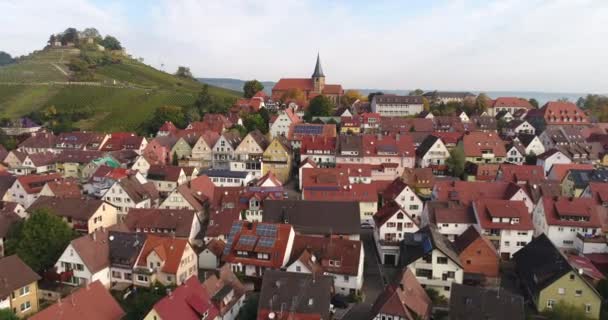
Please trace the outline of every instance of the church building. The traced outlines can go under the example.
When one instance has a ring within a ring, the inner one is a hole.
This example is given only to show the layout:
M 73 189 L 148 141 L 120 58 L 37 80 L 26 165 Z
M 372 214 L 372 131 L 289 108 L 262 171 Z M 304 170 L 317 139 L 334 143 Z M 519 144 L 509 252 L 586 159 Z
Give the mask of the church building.
M 340 84 L 325 84 L 325 76 L 322 69 L 319 55 L 318 54 L 315 68 L 311 78 L 281 78 L 275 85 L 272 90 L 272 99 L 276 101 L 281 100 L 284 94 L 290 90 L 299 89 L 304 95 L 305 101 L 297 101 L 297 102 L 306 104 L 313 98 L 319 95 L 324 95 L 337 105 L 344 91 Z

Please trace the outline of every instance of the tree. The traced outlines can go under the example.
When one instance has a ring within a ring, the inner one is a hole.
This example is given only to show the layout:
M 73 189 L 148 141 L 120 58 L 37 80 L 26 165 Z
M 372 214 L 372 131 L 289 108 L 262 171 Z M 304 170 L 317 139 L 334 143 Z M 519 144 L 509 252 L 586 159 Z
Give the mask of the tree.
M 248 132 L 250 132 L 256 130 L 256 129 L 260 131 L 261 133 L 266 134 L 268 131 L 268 123 L 264 121 L 264 120 L 261 115 L 256 113 L 257 114 L 247 114 L 242 117 L 243 119 L 243 125 L 247 131 Z
M 15 138 L 11 136 L 6 135 L 4 132 L 0 130 L 0 145 L 4 146 L 6 148 L 4 149 L 11 150 L 16 149 L 17 145 L 17 142 Z
M 371 102 L 372 102 L 374 96 L 379 95 L 384 95 L 384 93 L 379 91 L 377 92 L 372 92 L 368 94 L 368 101 Z
M 155 110 L 155 112 L 152 121 L 155 131 L 162 126 L 165 122 L 170 121 L 176 126 L 180 128 L 184 128 L 186 126 L 185 115 L 182 108 L 178 106 L 161 106 Z
M 260 81 L 253 79 L 255 80 L 246 81 L 244 84 L 243 89 L 244 93 L 244 97 L 249 99 L 249 98 L 253 97 L 256 93 L 263 90 L 264 88 L 263 84 L 259 82 Z
M 255 320 L 257 317 L 257 313 L 259 297 L 259 293 L 252 293 L 248 296 L 247 296 L 242 307 L 241 308 L 236 318 L 238 320 Z
M 104 39 L 100 42 L 101 45 L 107 49 L 112 50 L 121 50 L 122 48 L 120 41 L 116 38 L 112 36 L 108 35 L 106 35 Z
M 179 161 L 177 152 L 175 150 L 172 156 L 172 164 L 173 166 L 177 166 L 179 165 Z
M 560 98 L 556 101 L 561 102 L 570 102 L 569 98 L 567 97 L 563 97 L 561 98 Z
M 475 113 L 480 114 L 487 111 L 489 104 L 490 98 L 484 93 L 480 93 L 477 97 L 475 101 Z
M 290 89 L 283 93 L 280 99 L 280 101 L 284 103 L 289 100 L 301 101 L 305 101 L 305 96 L 303 91 L 299 89 Z
M 450 151 L 450 157 L 446 160 L 446 164 L 454 177 L 460 177 L 464 174 L 465 156 L 464 151 L 462 146 L 459 146 Z
M 565 302 L 561 301 L 554 305 L 552 309 L 546 309 L 541 314 L 551 320 L 575 320 L 586 319 L 588 318 L 583 306 L 579 306 Z
M 531 105 L 535 108 L 539 108 L 539 103 L 535 98 L 531 98 L 528 100 Z
M 99 32 L 96 28 L 85 28 L 82 32 L 81 34 L 85 37 L 88 38 L 92 38 L 96 39 L 101 38 L 101 36 Z
M 191 72 L 189 67 L 181 66 L 179 66 L 177 71 L 176 71 L 175 75 L 179 77 L 191 79 L 193 78 L 193 76 Z
M 124 319 L 142 319 L 149 313 L 153 306 L 167 294 L 168 290 L 172 290 L 176 287 L 172 286 L 167 287 L 156 281 L 150 288 L 141 287 L 137 287 L 126 299 L 122 299 L 122 294 L 117 293 L 116 300 L 120 302 L 121 306 L 126 314 Z
M 430 103 L 426 97 L 422 97 L 423 106 L 423 110 L 429 112 L 430 112 Z
M 323 95 L 320 95 L 313 98 L 310 102 L 305 114 L 305 118 L 309 122 L 314 116 L 320 117 L 331 116 L 335 106 L 331 100 Z
M 79 38 L 77 29 L 73 28 L 67 28 L 63 33 L 61 37 L 61 39 L 62 45 L 66 45 L 68 43 L 72 43 L 76 44 L 78 42 Z
M 412 96 L 419 96 L 424 94 L 424 91 L 421 89 L 416 89 L 414 90 L 409 92 L 409 95 Z
M 7 65 L 12 63 L 15 61 L 11 56 L 11 55 L 3 51 L 0 51 L 0 66 Z
M 230 105 L 232 105 L 232 101 L 221 100 L 217 98 L 209 93 L 209 86 L 206 84 L 204 84 L 194 104 L 199 113 L 200 117 L 202 117 L 207 113 L 225 113 Z
M 36 272 L 41 273 L 53 267 L 55 263 L 72 239 L 76 238 L 76 234 L 68 224 L 49 210 L 45 209 L 38 209 L 33 211 L 29 219 L 24 222 L 8 241 L 12 244 L 7 244 L 7 250 L 14 247 L 14 253 L 18 255 L 22 260 Z
M 15 315 L 14 311 L 13 313 L 10 309 L 0 309 L 0 320 L 19 320 L 19 318 Z
M 347 106 L 349 107 L 355 103 L 356 101 L 360 101 L 366 99 L 359 91 L 355 90 L 347 90 L 341 98 L 341 103 L 343 106 Z

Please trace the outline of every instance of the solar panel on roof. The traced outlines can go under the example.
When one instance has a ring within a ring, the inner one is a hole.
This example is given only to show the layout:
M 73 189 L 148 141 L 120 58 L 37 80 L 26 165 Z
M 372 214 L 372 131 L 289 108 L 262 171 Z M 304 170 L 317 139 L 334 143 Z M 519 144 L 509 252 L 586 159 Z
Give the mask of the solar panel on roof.
M 256 233 L 258 236 L 269 237 L 276 237 L 277 232 L 277 228 L 275 225 L 265 224 L 259 224 L 256 229 Z
M 296 126 L 294 129 L 294 133 L 299 134 L 319 135 L 323 132 L 323 127 L 321 126 Z
M 274 246 L 275 242 L 275 238 L 261 237 L 257 245 L 259 247 L 263 247 L 270 248 Z
M 248 235 L 244 235 L 243 237 L 242 235 L 238 241 L 238 245 L 241 246 L 254 246 L 256 242 L 257 238 L 256 236 Z

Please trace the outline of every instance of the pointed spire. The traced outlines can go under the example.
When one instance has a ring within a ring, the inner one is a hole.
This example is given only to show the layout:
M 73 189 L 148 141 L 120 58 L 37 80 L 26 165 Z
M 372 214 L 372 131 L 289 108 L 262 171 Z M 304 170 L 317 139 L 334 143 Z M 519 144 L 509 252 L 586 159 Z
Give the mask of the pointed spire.
M 312 78 L 323 77 L 325 77 L 321 65 L 319 52 L 317 56 L 316 64 L 314 72 L 312 76 Z

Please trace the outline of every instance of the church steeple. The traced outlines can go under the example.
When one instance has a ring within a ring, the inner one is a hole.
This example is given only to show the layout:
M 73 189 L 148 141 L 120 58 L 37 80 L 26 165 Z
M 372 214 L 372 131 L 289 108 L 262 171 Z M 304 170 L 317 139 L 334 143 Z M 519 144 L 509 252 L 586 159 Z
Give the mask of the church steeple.
M 325 76 L 322 69 L 320 60 L 320 56 L 318 52 L 315 69 L 312 76 L 312 79 L 314 87 L 314 91 L 318 93 L 322 93 L 325 83 Z
M 313 74 L 312 77 L 313 78 L 325 77 L 321 66 L 320 57 L 319 53 L 318 52 L 315 69 Z

